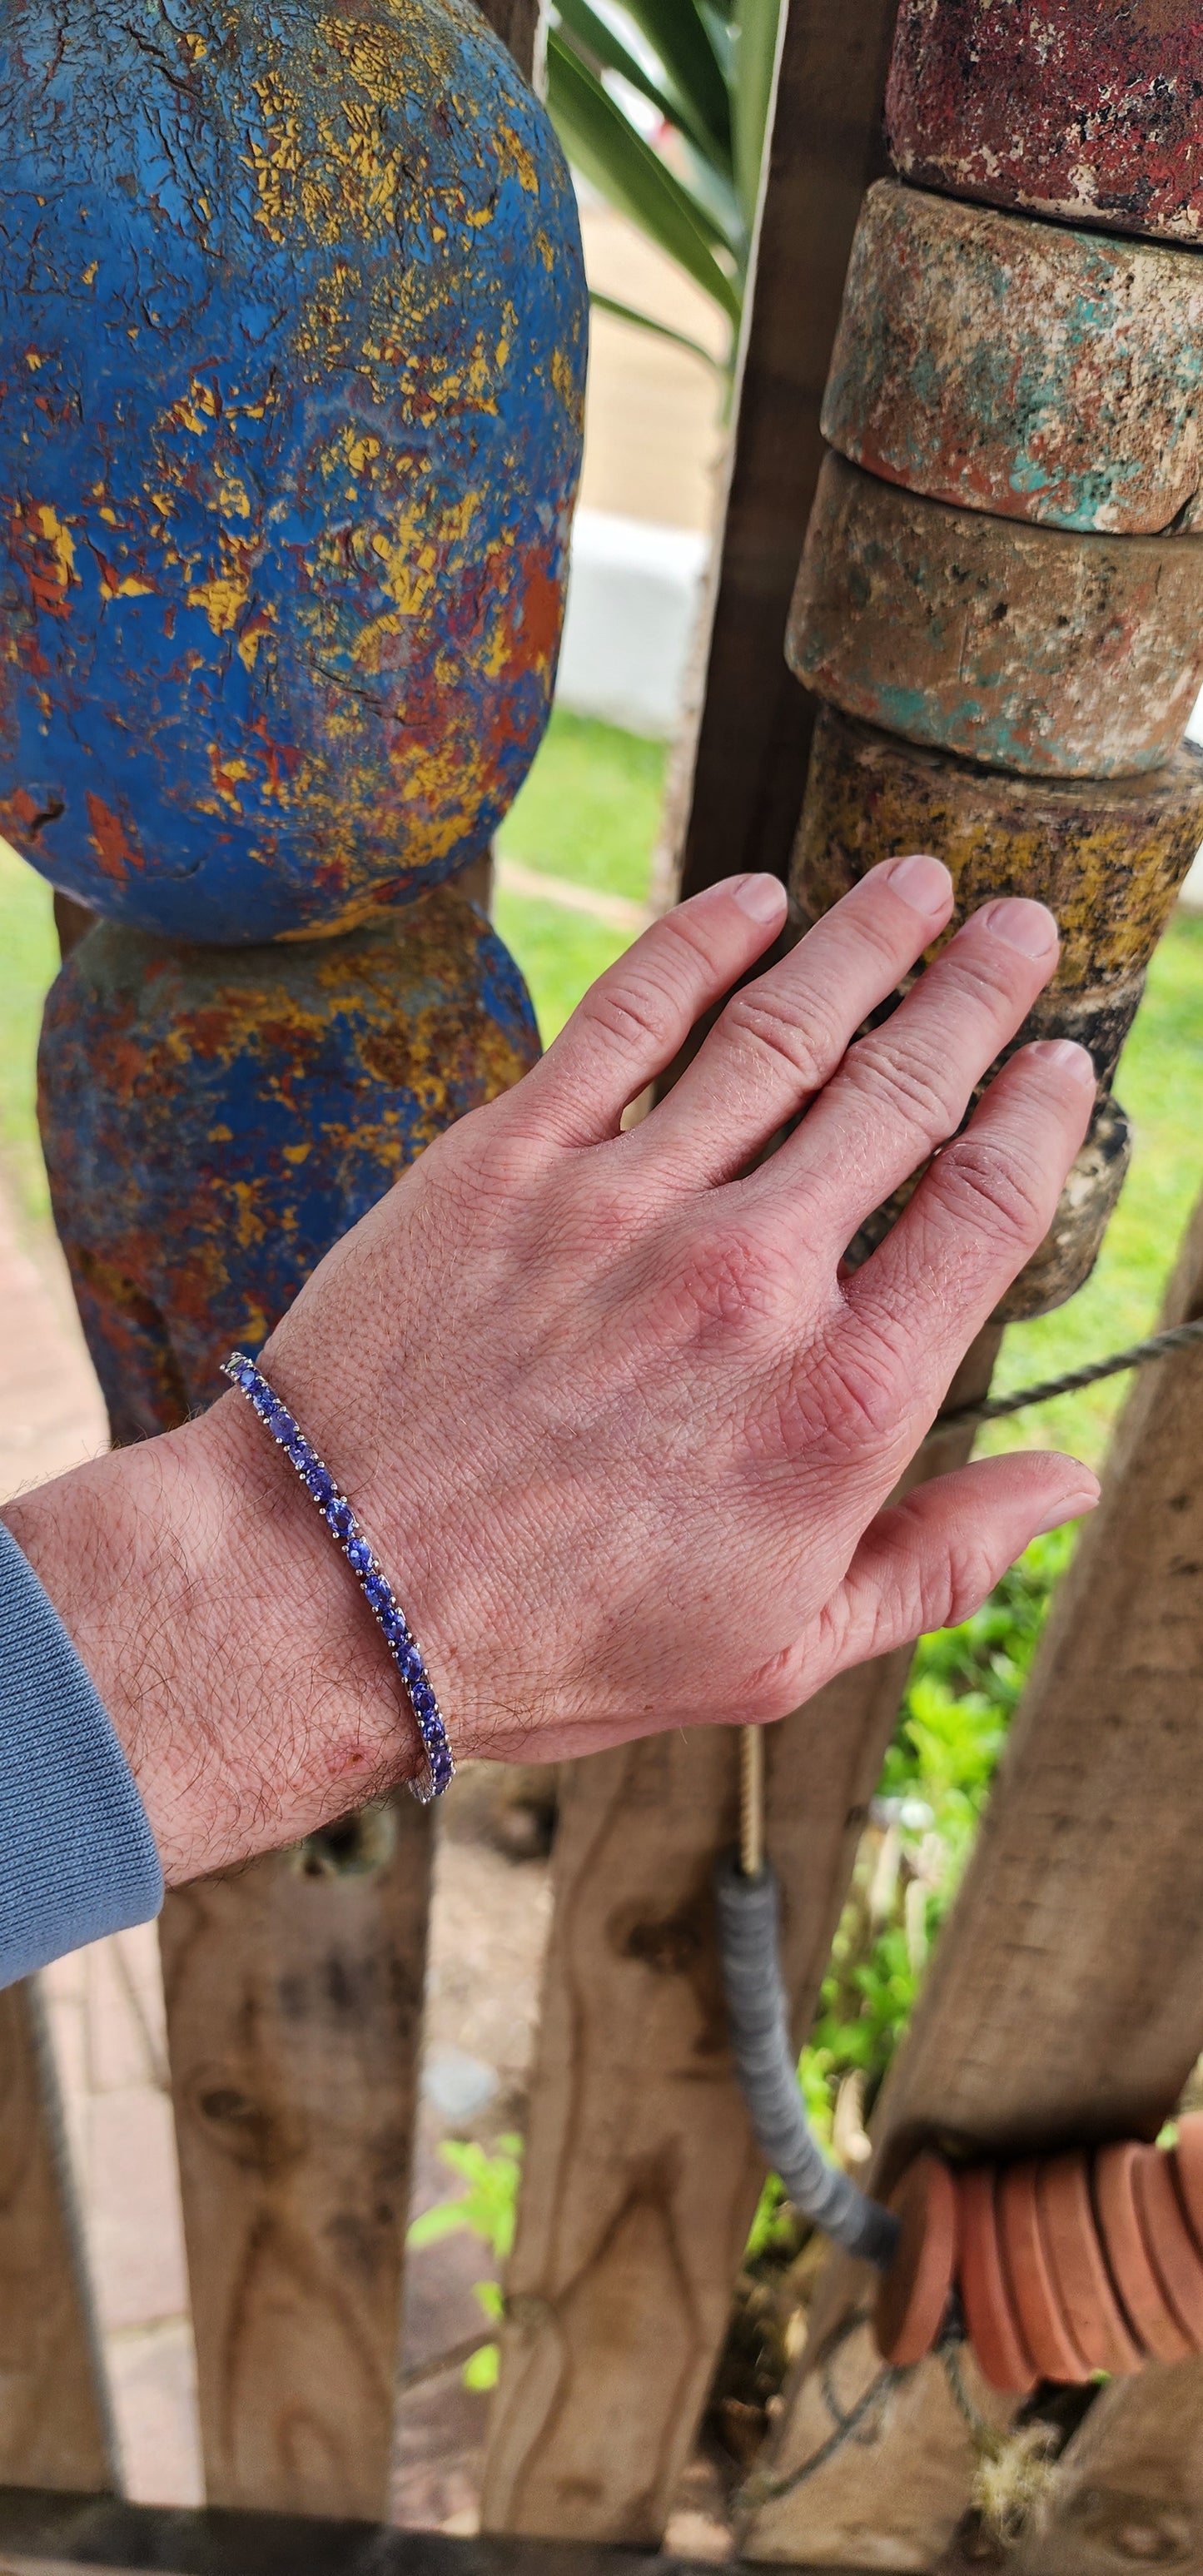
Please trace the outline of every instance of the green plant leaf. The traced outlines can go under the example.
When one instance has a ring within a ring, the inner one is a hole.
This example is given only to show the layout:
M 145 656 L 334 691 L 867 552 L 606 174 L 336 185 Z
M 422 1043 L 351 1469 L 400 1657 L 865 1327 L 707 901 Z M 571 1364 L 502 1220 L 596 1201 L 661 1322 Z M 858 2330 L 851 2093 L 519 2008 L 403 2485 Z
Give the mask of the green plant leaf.
M 689 104 L 695 121 L 710 139 L 711 147 L 730 176 L 732 168 L 732 134 L 731 111 L 726 80 L 708 25 L 695 0 L 623 0 L 628 14 L 654 49 L 678 94 Z
M 505 2135 L 492 2153 L 475 2141 L 444 2141 L 439 2150 L 441 2160 L 462 2177 L 468 2188 L 455 2199 L 435 2205 L 411 2222 L 407 2239 L 410 2248 L 420 2249 L 457 2230 L 469 2230 L 489 2246 L 498 2261 L 505 2262 L 513 2246 L 523 2141 L 515 2135 Z
M 596 308 L 650 332 L 692 353 L 721 376 L 726 373 L 723 363 L 699 341 L 620 301 L 595 290 L 590 290 L 590 302 Z
M 777 49 L 780 0 L 736 0 L 734 27 L 734 59 L 731 92 L 734 180 L 749 238 L 755 221 Z
M 601 65 L 615 72 L 643 95 L 665 120 L 692 135 L 703 153 L 709 149 L 705 128 L 696 127 L 688 104 L 659 86 L 612 28 L 590 5 L 588 0 L 557 0 L 555 17 L 560 34 L 585 60 L 587 67 L 596 71 Z
M 684 268 L 734 322 L 739 322 L 740 297 L 737 285 L 714 257 L 713 246 L 723 241 L 717 226 L 630 123 L 602 85 L 554 29 L 548 39 L 548 106 L 568 155 L 621 211 Z
M 471 2390 L 487 2392 L 496 2388 L 499 2375 L 499 2346 L 495 2343 L 488 2343 L 481 2346 L 464 2365 L 462 2372 L 462 2385 Z

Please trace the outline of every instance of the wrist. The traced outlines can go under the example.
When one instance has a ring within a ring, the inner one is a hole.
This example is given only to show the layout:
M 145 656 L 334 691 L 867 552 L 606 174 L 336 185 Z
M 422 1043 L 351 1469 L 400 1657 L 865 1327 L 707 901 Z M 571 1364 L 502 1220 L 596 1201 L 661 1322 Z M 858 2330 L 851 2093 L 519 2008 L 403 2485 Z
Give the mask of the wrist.
M 169 1883 L 201 1874 L 295 1839 L 417 1770 L 417 1738 L 405 1695 L 372 1619 L 294 1472 L 238 1394 L 179 1431 L 102 1459 L 8 1506 L 4 1516 L 56 1608 L 109 1714 L 137 1782 Z

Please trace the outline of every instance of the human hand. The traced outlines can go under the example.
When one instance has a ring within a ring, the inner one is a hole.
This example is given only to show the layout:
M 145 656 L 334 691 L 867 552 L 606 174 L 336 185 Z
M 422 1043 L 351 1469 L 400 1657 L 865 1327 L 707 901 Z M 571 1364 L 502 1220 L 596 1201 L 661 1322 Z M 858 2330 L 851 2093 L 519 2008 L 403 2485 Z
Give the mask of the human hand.
M 668 1725 L 776 1719 L 846 1666 L 972 1611 L 1034 1534 L 1092 1506 L 1098 1485 L 1076 1462 L 1041 1452 L 978 1463 L 884 1508 L 971 1342 L 1046 1231 L 1095 1099 L 1089 1055 L 1064 1041 L 1029 1047 L 1008 1061 L 959 1135 L 970 1097 L 1054 970 L 1056 925 L 1040 905 L 999 901 L 969 920 L 881 1029 L 854 1036 L 948 923 L 953 893 L 943 866 L 918 857 L 877 868 L 781 962 L 734 994 L 689 1069 L 648 1119 L 623 1133 L 622 1112 L 674 1057 L 691 1027 L 779 935 L 785 895 L 769 877 L 728 881 L 655 924 L 593 989 L 542 1062 L 516 1089 L 450 1130 L 320 1266 L 265 1350 L 264 1369 L 352 1500 L 418 1636 L 458 1753 L 552 1760 Z M 306 1829 L 416 1765 L 416 1738 L 382 1642 L 300 1485 L 237 1393 L 167 1442 L 155 1509 L 175 1524 L 182 1474 L 191 1503 L 191 1608 L 201 1652 L 214 1585 L 240 1569 L 207 1670 L 218 1704 L 178 1732 L 169 1763 L 143 1708 L 130 1719 L 138 1776 L 174 1875 L 194 1867 L 202 1808 L 204 1866 Z M 841 1276 L 841 1253 L 869 1212 L 941 1146 L 894 1231 L 857 1273 Z M 805 1108 L 804 1120 L 768 1162 L 755 1158 Z M 249 1710 L 248 1654 L 265 1681 Z M 222 1682 L 240 1712 L 221 1723 Z

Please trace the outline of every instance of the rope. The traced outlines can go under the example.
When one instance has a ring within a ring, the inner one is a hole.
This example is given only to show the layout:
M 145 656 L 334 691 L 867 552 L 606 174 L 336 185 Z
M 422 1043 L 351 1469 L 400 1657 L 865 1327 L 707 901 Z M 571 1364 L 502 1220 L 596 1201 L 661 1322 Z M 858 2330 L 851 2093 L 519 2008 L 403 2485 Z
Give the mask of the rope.
M 977 1426 L 1070 1393 L 1077 1392 L 1118 1373 L 1148 1364 L 1203 1340 L 1203 1316 L 1175 1327 L 1166 1329 L 1107 1358 L 1002 1397 L 953 1408 L 939 1415 L 926 1440 L 944 1436 L 950 1429 Z
M 746 1726 L 740 1729 L 740 1869 L 744 1878 L 755 1879 L 760 1877 L 764 1869 L 765 1845 L 764 1734 L 760 1726 Z
M 800 2466 L 782 2478 L 773 2478 L 766 2472 L 755 2472 L 733 2500 L 737 2513 L 746 2513 L 791 2494 L 816 2474 L 852 2440 L 858 2437 L 870 2416 L 892 2387 L 908 2374 L 888 2364 L 883 2365 L 855 2405 L 843 2413 L 828 2380 L 824 2378 L 823 2393 L 836 2422 L 832 2433 Z M 826 2359 L 828 2367 L 847 2338 L 865 2322 L 858 2313 L 849 2317 L 830 2346 Z

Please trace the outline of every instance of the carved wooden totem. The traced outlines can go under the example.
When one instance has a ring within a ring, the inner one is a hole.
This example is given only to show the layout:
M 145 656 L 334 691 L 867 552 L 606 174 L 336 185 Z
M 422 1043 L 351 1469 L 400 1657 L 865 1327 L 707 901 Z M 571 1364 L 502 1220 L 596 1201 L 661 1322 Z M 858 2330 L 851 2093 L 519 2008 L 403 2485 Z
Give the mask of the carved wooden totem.
M 953 868 L 960 908 L 1006 892 L 1044 896 L 1067 933 L 1056 978 L 1022 1036 L 1072 1035 L 1092 1048 L 1101 1089 L 1095 1119 L 1049 1238 L 1000 1309 L 1008 1321 L 1040 1313 L 1072 1294 L 1089 1273 L 1127 1167 L 1128 1125 L 1109 1087 L 1156 942 L 1203 833 L 1203 763 L 1182 739 L 1203 675 L 1203 24 L 1193 0 L 1127 0 L 1105 12 L 1066 0 L 901 0 L 887 118 L 898 181 L 881 181 L 867 194 L 852 254 L 821 424 L 829 442 L 793 603 L 787 650 L 794 671 L 822 700 L 792 878 L 803 916 L 812 916 L 891 851 L 932 848 Z M 886 1209 L 858 1246 L 866 1251 L 894 1211 Z
M 56 1218 L 118 1440 L 172 1425 L 220 1391 L 216 1367 L 233 1343 L 259 1344 L 321 1255 L 446 1124 L 521 1075 L 539 1044 L 523 981 L 467 889 L 541 739 L 553 689 L 580 444 L 587 321 L 579 237 L 568 174 L 546 118 L 509 55 L 467 0 L 11 0 L 0 31 L 0 477 L 3 535 L 0 827 L 50 883 L 96 915 L 51 990 L 41 1054 L 41 1121 Z M 207 2492 L 217 2502 L 379 2515 L 386 2506 L 423 1975 L 430 1822 L 404 1797 L 336 1835 L 169 1897 L 161 1930 Z M 56 2461 L 75 2458 L 56 2418 Z
M 43 1131 L 57 1218 L 118 1437 L 162 1427 L 215 1392 L 213 1369 L 232 1339 L 260 1340 L 320 1255 L 441 1126 L 521 1072 L 538 1043 L 521 979 L 454 880 L 483 855 L 541 740 L 553 683 L 580 438 L 586 318 L 575 212 L 564 164 L 539 105 L 468 0 L 194 1 L 145 8 L 111 0 L 17 0 L 0 44 L 0 129 L 7 176 L 0 260 L 5 671 L 0 732 L 0 826 L 34 866 L 104 920 L 74 952 L 50 998 L 42 1057 Z

